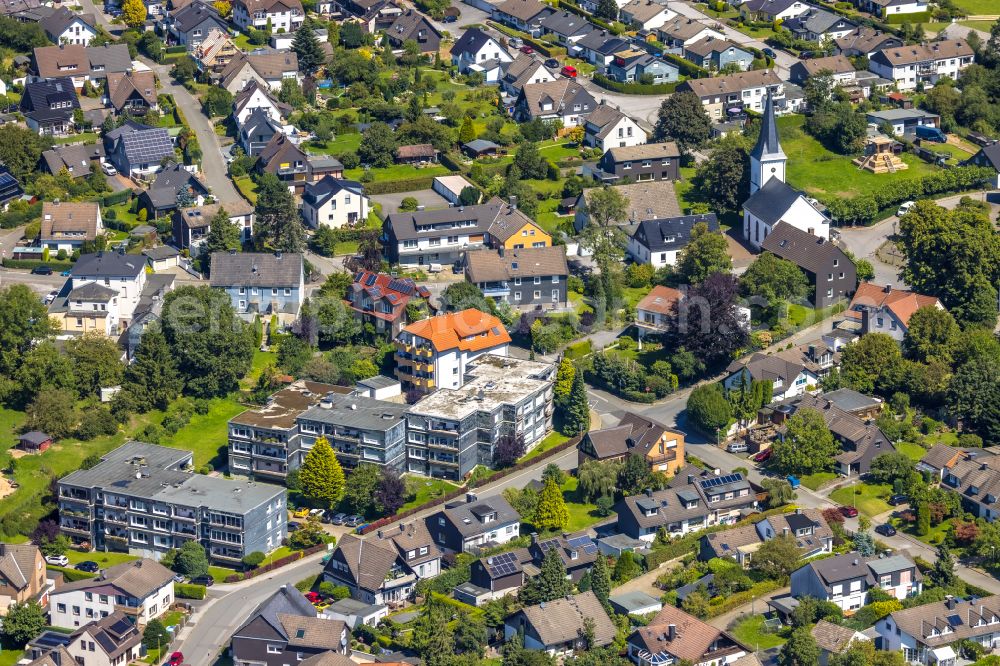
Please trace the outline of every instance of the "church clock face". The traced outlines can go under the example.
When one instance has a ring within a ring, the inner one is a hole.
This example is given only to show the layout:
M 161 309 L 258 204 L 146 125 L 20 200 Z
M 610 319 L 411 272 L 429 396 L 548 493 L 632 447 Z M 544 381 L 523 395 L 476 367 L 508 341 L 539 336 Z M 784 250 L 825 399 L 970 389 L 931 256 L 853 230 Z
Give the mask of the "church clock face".
M 772 167 L 771 170 L 771 174 L 776 173 L 776 167 Z

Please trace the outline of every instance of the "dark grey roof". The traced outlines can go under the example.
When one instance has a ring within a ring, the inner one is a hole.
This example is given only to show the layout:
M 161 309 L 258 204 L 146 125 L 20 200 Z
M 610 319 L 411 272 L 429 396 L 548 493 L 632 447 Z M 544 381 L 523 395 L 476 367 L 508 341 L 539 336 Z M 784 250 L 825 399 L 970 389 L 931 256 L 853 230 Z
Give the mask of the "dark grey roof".
M 175 152 L 167 129 L 158 127 L 135 130 L 123 133 L 120 139 L 126 158 L 133 164 L 156 164 L 162 161 L 164 157 L 173 157 Z
M 102 76 L 110 72 L 124 73 L 132 70 L 132 61 L 126 44 L 111 44 L 102 46 L 88 46 L 86 52 L 92 70 L 104 69 L 98 73 Z
M 32 444 L 39 445 L 52 439 L 52 437 L 44 432 L 36 431 L 30 431 L 19 436 L 18 440 Z
M 172 15 L 174 29 L 182 33 L 187 32 L 206 21 L 211 21 L 224 31 L 228 31 L 228 26 L 213 7 L 205 3 L 196 1 L 191 3 Z
M 794 5 L 799 0 L 747 0 L 744 6 L 751 12 L 767 12 L 768 14 L 775 15 L 788 9 Z
M 502 210 L 507 205 L 497 197 L 485 204 L 428 211 L 393 213 L 386 218 L 385 224 L 391 227 L 395 238 L 399 240 L 414 239 L 434 236 L 433 230 L 434 226 L 466 221 L 475 221 L 475 227 L 463 227 L 463 233 L 486 232 Z M 417 231 L 422 227 L 427 231 Z
M 386 431 L 403 422 L 408 411 L 408 406 L 360 396 L 348 395 L 329 395 L 326 399 L 331 406 L 313 406 L 297 417 L 301 420 L 314 421 L 371 431 Z
M 458 504 L 448 505 L 442 512 L 446 518 L 463 537 L 473 536 L 485 532 L 494 531 L 499 526 L 519 522 L 520 514 L 500 495 L 495 495 L 481 500 L 477 499 Z M 496 513 L 496 519 L 485 524 L 481 523 L 478 517 L 489 513 Z
M 301 254 L 293 253 L 270 254 L 266 253 L 232 253 L 218 252 L 211 255 L 211 285 L 215 287 L 242 286 L 252 285 L 272 287 L 298 287 L 303 279 L 303 260 Z
M 871 583 L 875 582 L 864 559 L 858 552 L 850 552 L 810 563 L 805 566 L 811 567 L 823 583 L 828 587 L 840 582 L 857 578 L 865 578 Z
M 99 253 L 81 255 L 70 271 L 73 278 L 86 277 L 100 278 L 109 277 L 125 277 L 136 278 L 144 269 L 144 262 L 138 256 L 112 252 L 97 252 Z
M 360 196 L 364 196 L 364 189 L 362 184 L 356 181 L 335 178 L 331 175 L 327 175 L 316 183 L 306 183 L 303 194 L 303 202 L 318 207 L 322 205 L 338 192 L 345 190 Z
M 799 197 L 803 196 L 801 192 L 782 181 L 776 178 L 770 178 L 764 185 L 748 198 L 744 204 L 744 208 L 768 225 L 775 225 Z
M 118 291 L 97 282 L 88 282 L 82 286 L 72 290 L 67 296 L 68 300 L 72 300 L 105 302 L 118 295 Z
M 781 258 L 791 261 L 803 269 L 815 274 L 831 269 L 834 264 L 834 260 L 838 260 L 846 266 L 850 259 L 839 247 L 825 239 L 793 226 L 787 222 L 779 221 L 764 240 L 761 247 Z
M 383 375 L 376 375 L 376 376 L 364 379 L 358 380 L 357 384 L 365 387 L 378 389 L 379 388 L 387 388 L 399 384 L 399 380 L 394 378 Z
M 498 144 L 494 143 L 494 142 L 482 139 L 475 139 L 464 144 L 464 147 L 473 152 L 478 153 L 488 150 L 493 150 L 499 148 Z
M 311 617 L 317 617 L 316 608 L 295 587 L 283 585 L 268 598 L 257 606 L 244 623 L 233 635 L 239 636 L 256 637 L 247 629 L 260 617 L 287 641 L 289 638 L 280 619 L 278 614 Z
M 43 152 L 42 157 L 49 171 L 53 174 L 58 174 L 62 168 L 66 167 L 74 178 L 84 177 L 91 173 L 91 162 L 105 156 L 103 145 L 99 143 L 92 144 L 80 144 L 64 146 L 56 146 Z
M 25 86 L 20 103 L 20 109 L 25 115 L 42 123 L 71 118 L 75 109 L 80 108 L 79 99 L 71 79 L 67 77 L 62 77 L 29 83 Z M 71 106 L 62 108 L 51 108 L 52 104 L 57 102 L 69 102 Z
M 159 246 L 143 250 L 142 254 L 147 257 L 153 260 L 159 260 L 174 257 L 179 255 L 179 251 L 175 248 L 164 245 Z
M 635 240 L 652 252 L 681 249 L 686 246 L 690 239 L 691 233 L 695 225 L 702 223 L 706 224 L 711 232 L 718 231 L 719 227 L 717 216 L 713 213 L 699 215 L 693 215 L 660 219 L 643 220 L 638 226 L 633 236 Z
M 853 29 L 857 27 L 856 23 L 837 14 L 818 8 L 811 8 L 807 14 L 792 18 L 783 22 L 783 27 L 794 32 L 800 30 L 814 33 L 818 35 L 822 35 L 842 21 Z
M 463 53 L 474 55 L 493 38 L 478 28 L 469 28 L 455 43 L 451 49 L 452 56 Z
M 849 388 L 843 388 L 828 392 L 824 392 L 822 396 L 841 409 L 848 412 L 853 412 L 878 406 L 881 402 L 879 399 L 866 395 Z
M 773 156 L 783 155 L 778 136 L 776 120 L 775 120 L 773 96 L 769 90 L 762 119 L 760 133 L 756 144 L 751 153 L 751 157 L 755 158 L 759 160 L 768 156 Z
M 576 43 L 577 45 L 605 55 L 609 55 L 622 50 L 628 47 L 628 42 L 604 30 L 594 30 L 581 38 Z
M 65 7 L 59 7 L 56 11 L 41 20 L 40 24 L 47 34 L 56 37 L 60 36 L 74 21 L 78 19 L 92 28 L 96 25 L 93 14 L 78 14 Z
M 988 163 L 995 169 L 1000 172 L 1000 143 L 995 143 L 981 148 L 980 152 Z
M 596 28 L 583 17 L 577 14 L 567 11 L 554 13 L 542 19 L 539 23 L 546 31 L 565 36 L 575 36 L 590 33 Z

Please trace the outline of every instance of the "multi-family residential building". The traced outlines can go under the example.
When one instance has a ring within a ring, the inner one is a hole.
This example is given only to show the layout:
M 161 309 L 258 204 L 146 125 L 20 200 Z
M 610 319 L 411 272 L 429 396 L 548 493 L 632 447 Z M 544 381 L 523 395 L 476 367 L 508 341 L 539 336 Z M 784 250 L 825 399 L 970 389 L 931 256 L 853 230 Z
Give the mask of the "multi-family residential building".
M 865 26 L 861 26 L 841 37 L 834 40 L 835 51 L 846 56 L 859 56 L 870 57 L 879 51 L 902 46 L 903 41 L 893 34 Z
M 234 666 L 281 666 L 285 664 L 302 662 L 316 656 L 329 654 L 344 655 L 350 645 L 351 633 L 343 621 L 325 618 L 318 616 L 316 607 L 306 599 L 304 595 L 292 586 L 284 585 L 253 609 L 242 625 L 232 634 L 229 643 Z
M 627 653 L 630 660 L 639 666 L 652 666 L 682 662 L 698 666 L 725 666 L 733 663 L 753 649 L 742 644 L 731 635 L 704 622 L 673 606 L 665 605 L 646 626 L 637 628 L 627 639 Z
M 328 394 L 319 403 L 300 414 L 296 419 L 302 456 L 305 456 L 319 438 L 326 438 L 343 465 L 352 468 L 362 463 L 392 467 L 400 471 L 404 469 L 406 454 L 407 409 L 405 405 L 366 397 L 359 395 Z
M 585 145 L 606 151 L 613 147 L 626 147 L 637 146 L 646 142 L 647 134 L 634 120 L 615 107 L 602 103 L 587 117 L 584 123 L 584 141 Z
M 783 82 L 773 70 L 754 70 L 720 77 L 688 80 L 678 85 L 677 90 L 694 92 L 700 99 L 706 113 L 713 120 L 723 120 L 726 116 L 728 109 L 735 108 L 763 112 L 769 91 L 778 99 L 784 99 Z
M 594 167 L 584 166 L 584 175 L 589 172 L 594 179 L 609 185 L 626 178 L 640 182 L 666 180 L 674 181 L 680 179 L 680 153 L 675 142 L 663 142 L 638 145 L 627 147 L 610 147 L 603 155 Z
M 19 110 L 24 116 L 27 127 L 40 135 L 62 136 L 67 134 L 75 127 L 73 118 L 75 110 L 81 108 L 73 80 L 68 77 L 57 78 L 26 83 L 19 104 Z
M 297 253 L 238 253 L 234 251 L 212 253 L 210 283 L 212 287 L 225 291 L 238 315 L 250 321 L 257 316 L 276 315 L 287 323 L 297 318 L 304 298 L 304 271 L 302 255 Z
M 47 577 L 47 571 L 44 559 L 37 545 L 26 543 L 22 544 L 0 543 L 0 617 L 4 616 L 11 605 L 37 601 L 43 608 L 48 605 L 49 596 L 54 588 L 54 582 Z
M 493 466 L 495 446 L 502 437 L 523 438 L 526 451 L 532 449 L 552 428 L 552 386 L 555 368 L 552 364 L 521 360 L 490 354 L 462 361 L 463 371 L 456 388 L 443 387 L 421 399 L 409 408 L 407 415 L 406 456 L 406 470 L 434 477 L 456 480 L 461 479 L 477 465 Z
M 481 548 L 504 544 L 520 536 L 520 515 L 500 494 L 481 500 L 473 493 L 467 493 L 465 500 L 447 504 L 444 509 L 428 517 L 426 523 L 435 543 L 445 550 L 456 553 L 466 552 L 475 553 Z
M 462 311 L 442 314 L 412 323 L 402 329 L 396 340 L 396 374 L 405 388 L 427 393 L 439 388 L 459 388 L 463 385 L 469 364 L 478 357 L 488 354 L 507 356 L 507 349 L 511 339 L 509 333 L 497 317 L 471 308 Z
M 941 480 L 941 487 L 952 491 L 960 497 L 963 508 L 976 516 L 991 521 L 996 520 L 1000 512 L 997 501 L 1000 496 L 1000 459 L 991 453 L 972 450 L 964 453 L 957 449 L 943 450 L 936 447 L 921 460 L 921 468 L 926 469 L 935 458 L 940 459 L 938 476 Z
M 348 388 L 303 380 L 299 380 L 271 395 L 263 407 L 249 409 L 230 419 L 228 426 L 228 451 L 230 473 L 237 475 L 244 475 L 268 481 L 283 483 L 288 471 L 299 467 L 306 452 L 302 445 L 297 419 L 303 413 L 327 398 L 332 393 L 343 394 L 351 392 Z
M 895 288 L 891 285 L 880 286 L 870 282 L 862 282 L 858 286 L 848 309 L 844 314 L 846 319 L 861 323 L 861 334 L 873 332 L 884 333 L 901 343 L 908 329 L 909 322 L 913 314 L 922 307 L 929 307 L 943 309 L 943 305 L 936 297 L 920 294 L 913 291 Z
M 496 251 L 485 249 L 466 253 L 466 280 L 480 288 L 485 296 L 504 301 L 515 308 L 542 309 L 555 309 L 568 307 L 568 292 L 567 287 L 569 272 L 564 245 Z
M 899 90 L 916 90 L 919 84 L 923 86 L 934 86 L 942 77 L 957 81 L 963 71 L 975 62 L 975 53 L 965 40 L 948 40 L 945 41 L 895 47 L 881 50 L 872 55 L 869 60 L 869 69 L 878 75 L 894 82 Z
M 276 33 L 286 33 L 295 32 L 303 23 L 305 14 L 302 3 L 298 0 L 236 0 L 232 7 L 232 20 L 240 29 L 245 31 L 252 27 L 259 30 L 269 29 Z
M 285 51 L 263 49 L 247 53 L 236 53 L 222 71 L 220 85 L 235 95 L 246 88 L 252 79 L 274 91 L 280 90 L 283 80 L 290 79 L 299 81 L 301 74 L 299 73 L 297 57 L 294 51 Z
M 754 54 L 727 39 L 718 39 L 710 36 L 686 45 L 683 52 L 684 58 L 703 68 L 713 71 L 719 71 L 732 65 L 741 71 L 748 71 L 753 64 Z
M 77 544 L 88 543 L 95 549 L 129 553 L 157 559 L 169 550 L 192 540 L 204 545 L 211 561 L 234 564 L 255 550 L 266 553 L 279 547 L 287 535 L 285 493 L 283 488 L 266 484 L 207 477 L 192 472 L 193 454 L 187 451 L 132 441 L 108 453 L 92 468 L 73 472 L 58 481 L 58 499 L 61 531 Z
M 546 83 L 529 83 L 524 85 L 515 104 L 515 116 L 522 121 L 538 119 L 558 122 L 565 127 L 574 127 L 582 125 L 586 116 L 596 108 L 597 104 L 596 100 L 581 84 L 570 78 L 560 78 Z
M 534 54 L 526 54 L 519 51 L 514 60 L 505 66 L 503 74 L 500 78 L 500 85 L 505 94 L 517 98 L 524 86 L 530 83 L 543 83 L 557 80 L 557 76 L 553 71 L 544 66 L 543 62 Z
M 123 252 L 97 252 L 99 253 L 81 255 L 71 270 L 69 281 L 74 291 L 91 285 L 100 285 L 117 293 L 117 314 L 122 325 L 127 326 L 130 322 L 144 290 L 148 277 L 145 272 L 145 261 L 135 255 L 128 255 Z
M 210 33 L 215 30 L 228 34 L 229 27 L 226 21 L 211 4 L 200 2 L 191 2 L 183 7 L 170 13 L 164 21 L 164 26 L 169 34 L 177 44 L 186 46 L 190 53 L 207 39 Z
M 52 252 L 63 250 L 69 253 L 81 249 L 85 242 L 93 243 L 99 235 L 105 232 L 99 205 L 95 202 L 64 202 L 56 200 L 43 202 L 41 226 L 39 241 L 42 246 L 48 248 Z
M 385 273 L 376 273 L 368 271 L 360 271 L 354 275 L 353 283 L 348 289 L 346 298 L 355 317 L 362 325 L 371 324 L 378 333 L 387 333 L 395 338 L 406 323 L 406 307 L 413 298 L 429 299 L 431 294 L 426 287 L 419 286 L 410 278 L 397 278 Z
M 240 240 L 245 243 L 251 239 L 253 230 L 254 208 L 240 197 L 240 200 L 220 204 L 216 203 L 173 211 L 172 220 L 173 242 L 178 249 L 188 249 L 193 258 L 200 254 L 211 228 L 211 222 L 220 210 L 225 210 L 230 223 L 235 224 L 240 232 Z
M 86 578 L 65 584 L 51 594 L 50 620 L 54 626 L 71 628 L 82 626 L 120 611 L 142 626 L 168 611 L 174 600 L 174 572 L 153 560 L 145 558 L 116 565 L 103 570 L 94 578 Z
M 621 462 L 631 455 L 639 455 L 645 460 L 652 472 L 660 472 L 670 476 L 685 466 L 685 438 L 682 432 L 671 429 L 655 420 L 627 411 L 616 426 L 591 431 L 586 434 L 578 446 L 578 463 L 581 465 L 589 460 L 604 462 Z
M 87 46 L 97 35 L 96 22 L 93 14 L 78 14 L 64 6 L 60 6 L 53 13 L 38 22 L 51 41 L 57 44 L 63 44 Z
M 791 596 L 796 599 L 806 596 L 836 604 L 842 611 L 855 611 L 863 606 L 869 589 L 877 587 L 898 600 L 902 600 L 920 593 L 922 589 L 922 575 L 918 567 L 905 555 L 865 558 L 856 551 L 810 562 L 791 574 Z
M 58 46 L 36 47 L 33 52 L 33 67 L 39 79 L 56 79 L 66 77 L 71 78 L 76 89 L 81 90 L 85 82 L 89 81 L 98 85 L 110 74 L 123 74 L 132 71 L 132 64 L 126 44 L 87 47 L 83 45 L 62 44 Z
M 878 636 L 880 650 L 891 652 L 902 651 L 904 660 L 908 663 L 926 666 L 955 666 L 958 657 L 953 646 L 964 641 L 970 641 L 982 646 L 988 653 L 1000 646 L 1000 596 L 996 595 L 979 598 L 973 596 L 963 599 L 949 595 L 943 600 L 895 611 L 877 622 L 875 626 Z
M 301 210 L 303 218 L 308 226 L 314 229 L 321 227 L 337 228 L 356 225 L 367 221 L 370 209 L 370 199 L 365 195 L 363 185 L 358 182 L 326 175 L 319 181 L 305 184 L 303 191 Z
M 656 268 L 675 265 L 680 253 L 692 239 L 692 233 L 697 225 L 704 224 L 709 232 L 717 232 L 719 228 L 717 216 L 713 213 L 691 215 L 661 219 L 653 219 L 643 220 L 629 239 L 626 253 L 636 262 L 649 264 Z
M 614 640 L 617 630 L 601 603 L 591 590 L 537 605 L 524 607 L 505 620 L 504 627 L 504 641 L 511 641 L 517 636 L 522 636 L 525 649 L 543 651 L 552 656 L 561 658 L 572 657 L 577 651 L 607 646 Z M 586 638 L 588 621 L 590 625 L 590 639 Z
M 847 254 L 835 244 L 780 220 L 761 245 L 762 249 L 796 264 L 805 274 L 812 288 L 812 301 L 815 307 L 824 308 L 846 300 L 854 294 L 858 284 L 855 264 Z

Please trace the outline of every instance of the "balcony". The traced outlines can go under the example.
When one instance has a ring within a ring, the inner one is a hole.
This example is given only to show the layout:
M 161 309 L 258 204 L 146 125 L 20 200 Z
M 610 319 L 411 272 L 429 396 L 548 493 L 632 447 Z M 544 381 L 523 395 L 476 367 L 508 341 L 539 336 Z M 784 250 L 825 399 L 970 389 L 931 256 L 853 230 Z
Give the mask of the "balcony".
M 110 523 L 122 525 L 127 525 L 127 520 L 125 516 L 122 516 L 110 514 L 105 514 L 104 519 L 105 522 Z
M 253 473 L 255 477 L 264 476 L 282 481 L 287 477 L 287 472 L 278 470 L 266 469 L 254 469 Z
M 457 443 L 431 442 L 430 441 L 426 443 L 427 448 L 437 449 L 441 449 L 445 450 L 454 451 L 458 449 Z
M 224 560 L 232 562 L 241 562 L 242 558 L 239 554 L 235 554 L 231 552 L 219 551 L 212 550 L 209 556 L 213 559 Z
M 496 298 L 499 297 L 507 297 L 510 293 L 510 288 L 509 284 L 505 282 L 506 283 L 497 283 L 488 285 L 482 288 L 484 296 Z
M 60 525 L 60 530 L 67 533 L 88 536 L 88 538 L 91 534 L 91 530 L 87 527 L 83 527 L 78 525 Z
M 283 450 L 269 449 L 259 449 L 252 454 L 256 457 L 260 457 L 283 461 L 283 462 L 287 460 L 287 452 Z

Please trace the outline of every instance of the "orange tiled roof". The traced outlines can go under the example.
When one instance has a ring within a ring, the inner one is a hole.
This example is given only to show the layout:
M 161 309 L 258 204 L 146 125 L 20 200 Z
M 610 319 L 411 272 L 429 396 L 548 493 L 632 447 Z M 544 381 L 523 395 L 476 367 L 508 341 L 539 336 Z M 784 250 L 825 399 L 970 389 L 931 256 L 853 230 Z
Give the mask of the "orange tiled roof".
M 661 285 L 656 285 L 637 305 L 637 310 L 641 310 L 660 313 L 666 315 L 672 315 L 674 304 L 678 302 L 683 298 L 683 294 L 679 290 Z
M 439 352 L 456 348 L 465 351 L 478 351 L 511 342 L 510 335 L 497 317 L 484 313 L 479 310 L 470 308 L 460 312 L 443 314 L 414 323 L 403 329 L 407 332 L 430 341 L 435 350 Z
M 847 315 L 853 318 L 860 318 L 859 314 L 854 311 L 855 306 L 862 306 L 884 308 L 888 309 L 904 326 L 908 326 L 910 318 L 917 309 L 927 306 L 934 306 L 939 302 L 936 297 L 919 294 L 908 290 L 892 289 L 887 292 L 885 288 L 869 282 L 864 282 L 859 285 L 853 298 Z

